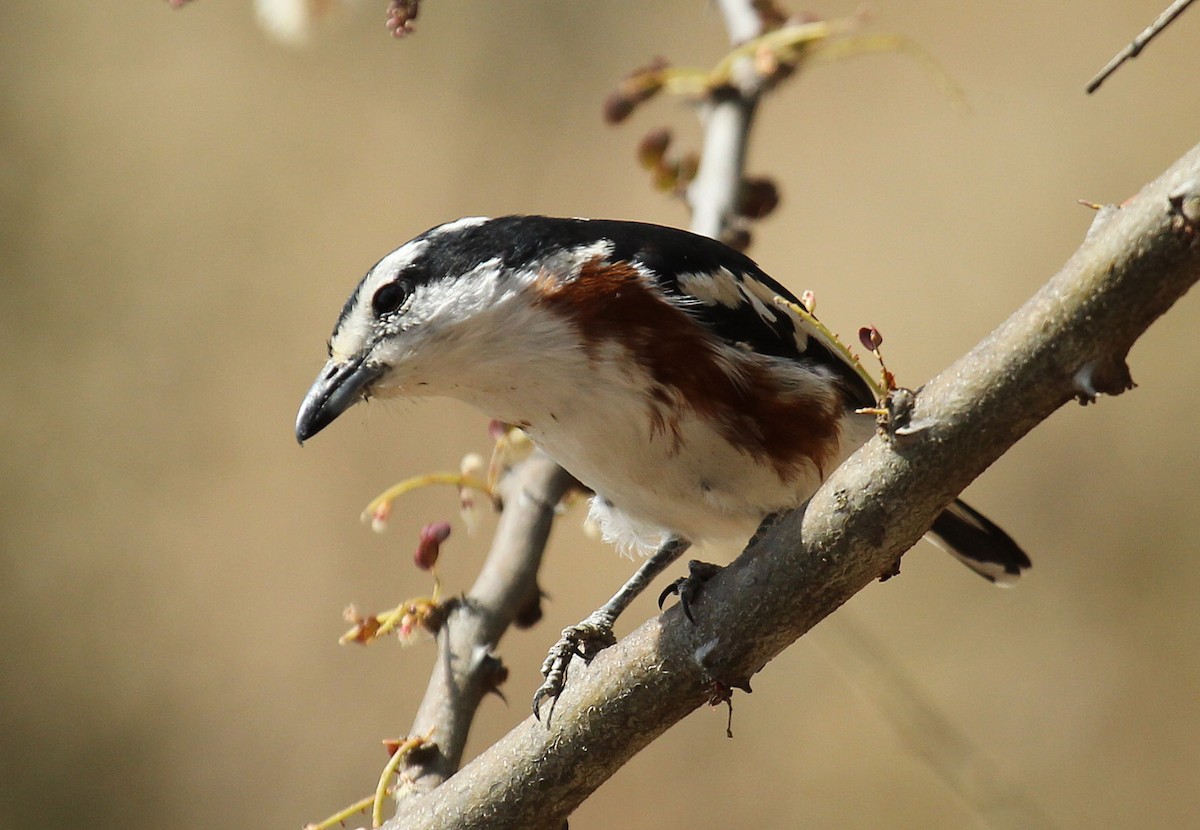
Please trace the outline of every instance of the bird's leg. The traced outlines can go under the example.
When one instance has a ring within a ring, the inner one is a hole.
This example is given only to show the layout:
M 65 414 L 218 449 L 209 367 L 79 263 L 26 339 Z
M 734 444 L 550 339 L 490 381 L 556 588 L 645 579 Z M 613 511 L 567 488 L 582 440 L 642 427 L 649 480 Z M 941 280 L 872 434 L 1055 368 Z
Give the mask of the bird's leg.
M 640 593 L 665 569 L 678 559 L 691 546 L 689 541 L 672 536 L 653 554 L 642 565 L 611 599 L 581 622 L 563 630 L 560 640 L 551 648 L 542 668 L 544 682 L 535 693 L 532 706 L 535 717 L 540 718 L 540 703 L 547 698 L 555 701 L 566 684 L 568 666 L 573 656 L 579 656 L 587 663 L 600 651 L 616 642 L 612 628 L 617 618 Z M 548 718 L 554 713 L 552 704 Z

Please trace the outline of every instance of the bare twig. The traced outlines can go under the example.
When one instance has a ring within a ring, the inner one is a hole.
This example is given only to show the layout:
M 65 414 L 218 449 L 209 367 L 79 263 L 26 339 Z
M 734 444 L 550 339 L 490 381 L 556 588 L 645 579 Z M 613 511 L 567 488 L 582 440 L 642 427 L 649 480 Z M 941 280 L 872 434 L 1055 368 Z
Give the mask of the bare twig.
M 787 646 L 881 574 L 920 538 L 947 503 L 1030 429 L 1070 400 L 1119 393 L 1131 385 L 1124 357 L 1135 340 L 1200 278 L 1200 145 L 1123 207 L 1102 213 L 1075 255 L 1033 298 L 973 350 L 916 393 L 911 417 L 870 442 L 832 475 L 806 507 L 784 518 L 706 586 L 698 625 L 689 624 L 676 609 L 652 620 L 572 674 L 572 683 L 559 700 L 552 729 L 529 718 L 433 792 L 405 801 L 388 828 L 556 828 L 580 802 L 637 752 L 708 699 L 713 683 L 741 684 Z
M 491 650 L 521 611 L 538 601 L 537 572 L 553 520 L 555 507 L 574 480 L 544 454 L 537 453 L 513 467 L 497 484 L 497 492 L 504 505 L 491 548 L 476 582 L 464 598 L 454 603 L 437 638 L 438 657 L 409 735 L 430 735 L 434 751 L 413 752 L 403 763 L 398 797 L 434 788 L 458 769 L 471 722 L 483 696 L 496 688 L 503 669 Z
M 1191 4 L 1193 0 L 1174 0 L 1169 7 L 1160 14 L 1158 18 L 1106 64 L 1092 79 L 1086 87 L 1086 92 L 1090 94 L 1096 91 L 1107 78 L 1125 62 L 1138 56 L 1148 43 L 1162 31 Z
M 716 92 L 705 113 L 705 134 L 699 169 L 686 194 L 692 213 L 691 230 L 718 239 L 725 239 L 738 197 L 738 191 L 744 176 L 746 149 L 749 132 L 762 88 L 761 82 L 754 70 L 752 57 L 739 59 L 732 74 L 737 81 L 729 89 Z M 731 42 L 736 45 L 760 35 L 762 28 L 761 18 L 750 3 L 743 0 L 723 0 L 718 4 L 725 18 Z

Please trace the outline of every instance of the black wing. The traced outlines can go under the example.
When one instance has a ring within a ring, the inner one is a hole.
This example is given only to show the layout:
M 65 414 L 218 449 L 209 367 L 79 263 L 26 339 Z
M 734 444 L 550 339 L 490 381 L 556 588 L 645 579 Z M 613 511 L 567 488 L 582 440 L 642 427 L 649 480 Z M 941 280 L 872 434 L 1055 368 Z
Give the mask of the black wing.
M 832 371 L 841 383 L 851 406 L 868 407 L 876 405 L 875 395 L 845 354 L 827 339 L 826 335 L 774 303 L 776 295 L 799 306 L 800 301 L 786 288 L 770 277 L 752 259 L 720 242 L 682 230 L 640 223 L 593 220 L 590 224 L 614 242 L 613 259 L 637 262 L 656 277 L 661 291 L 680 300 L 681 306 L 713 333 L 730 343 L 741 343 L 762 354 L 818 364 Z M 720 302 L 719 296 L 733 301 Z

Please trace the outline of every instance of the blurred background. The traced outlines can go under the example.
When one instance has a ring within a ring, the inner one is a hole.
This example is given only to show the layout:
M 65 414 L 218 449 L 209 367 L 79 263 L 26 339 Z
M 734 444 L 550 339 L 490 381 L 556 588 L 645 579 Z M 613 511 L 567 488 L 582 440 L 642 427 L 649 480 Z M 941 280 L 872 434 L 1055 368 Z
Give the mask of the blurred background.
M 633 158 L 641 134 L 671 124 L 681 145 L 696 146 L 700 133 L 686 105 L 655 101 L 618 129 L 601 123 L 601 100 L 623 75 L 659 54 L 678 64 L 711 65 L 726 49 L 721 16 L 705 2 L 426 2 L 414 37 L 397 43 L 386 34 L 382 0 L 336 10 L 300 49 L 266 36 L 247 2 L 199 0 L 173 12 L 165 2 L 113 0 L 100 9 L 62 2 L 0 3 L 0 413 L 0 625 L 0 827 L 299 827 L 371 792 L 385 757 L 379 740 L 405 733 L 434 659 L 430 647 L 338 646 L 344 605 L 377 611 L 431 587 L 409 561 L 418 527 L 438 517 L 456 521 L 441 564 L 447 591 L 466 589 L 490 537 L 490 518 L 468 536 L 449 489 L 409 496 L 383 536 L 358 523 L 365 502 L 399 477 L 456 467 L 464 452 L 488 450 L 484 418 L 451 402 L 360 406 L 301 451 L 291 433 L 297 404 L 324 358 L 324 342 L 347 293 L 379 256 L 431 225 L 464 215 L 522 212 L 618 217 L 687 225 L 682 205 L 652 191 Z M 1200 386 L 1190 352 L 1200 308 L 1190 296 L 1151 330 L 1130 355 L 1136 392 L 1059 412 L 980 478 L 967 495 L 1028 547 L 1036 566 L 1014 591 L 995 590 L 925 544 L 905 558 L 903 577 L 870 588 L 774 662 L 736 700 L 733 741 L 724 736 L 725 710 L 699 711 L 634 760 L 577 812 L 571 827 L 1175 827 L 1200 825 L 1200 624 L 1195 416 Z M 1093 215 L 1074 201 L 1121 202 L 1200 139 L 1195 87 L 1200 11 L 1184 17 L 1091 98 L 1082 89 L 1094 72 L 1158 14 L 1166 0 L 981 4 L 875 0 L 873 31 L 900 32 L 924 44 L 965 90 L 971 112 L 960 112 L 910 58 L 888 54 L 815 67 L 766 101 L 752 141 L 749 171 L 777 179 L 784 203 L 756 229 L 752 255 L 793 290 L 815 289 L 824 321 L 843 332 L 878 325 L 892 369 L 912 387 L 939 371 L 1019 306 L 1076 249 Z M 470 755 L 525 717 L 542 658 L 559 629 L 594 609 L 633 566 L 581 533 L 578 507 L 558 524 L 541 582 L 551 596 L 542 624 L 504 640 L 508 702 L 484 702 Z M 937 715 L 915 723 L 894 704 L 907 695 Z M 853 13 L 858 1 L 827 0 L 811 10 L 828 17 Z M 618 632 L 653 613 L 645 597 Z

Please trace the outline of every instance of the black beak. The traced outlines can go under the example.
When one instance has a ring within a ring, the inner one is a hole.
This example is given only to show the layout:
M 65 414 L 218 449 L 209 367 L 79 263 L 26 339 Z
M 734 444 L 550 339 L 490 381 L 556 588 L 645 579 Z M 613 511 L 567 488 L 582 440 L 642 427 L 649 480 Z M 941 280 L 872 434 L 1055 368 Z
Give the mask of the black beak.
M 384 367 L 366 362 L 361 358 L 341 363 L 331 360 L 327 363 L 311 387 L 300 406 L 295 427 L 296 438 L 300 444 L 319 432 L 355 403 L 365 398 L 371 384 L 384 373 Z

